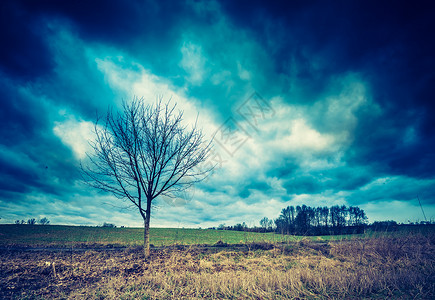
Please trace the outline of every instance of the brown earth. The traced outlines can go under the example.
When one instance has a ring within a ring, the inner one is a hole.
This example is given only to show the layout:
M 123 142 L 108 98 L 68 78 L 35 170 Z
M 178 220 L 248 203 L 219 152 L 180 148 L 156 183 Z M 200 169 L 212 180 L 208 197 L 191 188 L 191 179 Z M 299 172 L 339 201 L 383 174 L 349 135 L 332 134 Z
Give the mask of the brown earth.
M 320 244 L 304 241 L 291 244 L 249 244 L 236 247 L 186 247 L 155 249 L 149 261 L 144 261 L 141 247 L 128 248 L 116 251 L 101 251 L 91 250 L 75 252 L 67 251 L 42 251 L 0 250 L 0 299 L 197 299 L 201 298 L 246 299 L 306 298 L 315 299 L 345 298 L 350 299 L 360 298 L 435 299 L 435 258 L 434 235 L 426 236 L 408 236 L 400 238 L 380 238 L 342 243 Z

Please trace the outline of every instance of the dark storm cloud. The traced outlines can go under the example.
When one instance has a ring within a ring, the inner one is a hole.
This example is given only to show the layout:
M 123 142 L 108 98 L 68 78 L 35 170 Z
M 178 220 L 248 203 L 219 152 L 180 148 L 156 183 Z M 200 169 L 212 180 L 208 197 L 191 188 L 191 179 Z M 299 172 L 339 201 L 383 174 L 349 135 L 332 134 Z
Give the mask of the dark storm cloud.
M 75 167 L 70 159 L 71 151 L 61 144 L 58 138 L 53 136 L 50 121 L 50 108 L 42 99 L 34 98 L 29 89 L 16 85 L 9 80 L 0 77 L 0 87 L 3 99 L 0 103 L 0 114 L 2 125 L 0 129 L 0 170 L 1 184 L 0 193 L 9 201 L 15 200 L 32 191 L 55 194 L 65 191 L 73 179 L 78 177 L 75 173 Z
M 0 203 L 36 197 L 35 211 L 44 211 L 43 202 L 55 203 L 54 214 L 61 214 L 67 204 L 69 213 L 83 223 L 96 216 L 80 206 L 90 200 L 73 200 L 75 194 L 84 195 L 84 190 L 76 187 L 78 177 L 76 140 L 86 133 L 76 129 L 109 107 L 115 106 L 131 91 L 162 88 L 181 95 L 196 105 L 207 107 L 211 112 L 209 122 L 223 122 L 230 116 L 244 123 L 235 110 L 255 89 L 268 101 L 276 103 L 274 120 L 265 120 L 247 144 L 233 157 L 225 157 L 227 162 L 213 179 L 199 186 L 193 208 L 170 207 L 168 216 L 182 216 L 183 222 L 221 222 L 225 219 L 243 221 L 243 216 L 257 217 L 267 213 L 273 218 L 283 206 L 299 201 L 345 201 L 349 204 L 364 204 L 382 201 L 414 201 L 414 194 L 424 193 L 423 202 L 428 205 L 434 201 L 431 188 L 435 158 L 434 87 L 434 41 L 429 34 L 434 31 L 433 10 L 428 1 L 415 3 L 360 1 L 227 1 L 217 2 L 185 1 L 45 1 L 1 1 L 0 36 L 2 43 L 0 51 Z M 157 214 L 165 216 L 166 208 Z M 133 85 L 144 85 L 141 90 Z
M 86 56 L 87 49 L 84 40 L 111 45 L 123 46 L 123 53 L 114 53 L 114 55 L 124 54 L 134 48 L 133 40 L 140 41 L 138 52 L 152 48 L 163 47 L 162 43 L 158 43 L 166 34 L 170 34 L 170 24 L 182 10 L 181 6 L 140 1 L 127 4 L 122 1 L 18 1 L 1 1 L 0 36 L 3 45 L 0 50 L 0 86 L 1 90 L 0 113 L 2 124 L 0 131 L 1 158 L 0 162 L 2 199 L 9 201 L 20 199 L 25 195 L 31 193 L 66 194 L 78 176 L 76 162 L 72 152 L 53 133 L 53 123 L 60 119 L 58 111 L 66 106 L 68 114 L 78 113 L 92 120 L 97 110 L 103 111 L 112 103 L 115 96 L 94 61 Z
M 182 2 L 128 1 L 113 0 L 107 1 L 64 1 L 46 0 L 38 1 L 17 0 L 17 1 L 2 1 L 2 14 L 7 17 L 1 19 L 2 23 L 0 37 L 8 47 L 1 47 L 0 68 L 9 77 L 38 82 L 42 93 L 59 102 L 64 102 L 88 118 L 95 117 L 95 110 L 104 111 L 115 96 L 101 73 L 97 69 L 94 61 L 88 61 L 85 46 L 89 43 L 95 46 L 110 49 L 107 53 L 113 57 L 130 55 L 142 61 L 144 66 L 152 69 L 155 75 L 178 77 L 171 74 L 181 58 L 179 48 L 182 42 L 181 36 L 183 29 L 193 26 L 199 22 L 203 24 L 211 23 L 216 17 L 209 11 L 196 12 L 193 5 L 186 5 Z
M 79 178 L 77 173 L 76 166 L 72 160 L 67 158 L 71 155 L 69 150 L 64 148 L 58 141 L 43 137 L 42 135 L 37 135 L 31 139 L 20 143 L 6 149 L 0 149 L 0 178 L 1 182 L 0 187 L 0 195 L 3 201 L 21 201 L 25 195 L 32 193 L 39 193 L 51 195 L 65 195 L 70 192 L 75 180 Z M 54 148 L 57 152 L 53 153 Z
M 404 122 L 393 117 L 384 115 L 382 118 L 374 118 L 368 117 L 357 129 L 355 133 L 356 140 L 354 150 L 348 157 L 349 161 L 354 161 L 361 164 L 378 164 L 378 171 L 382 173 L 401 174 L 405 174 L 419 178 L 432 177 L 435 158 L 433 151 L 435 147 L 435 139 L 433 134 L 425 134 L 421 127 L 421 121 L 409 117 L 404 125 Z M 397 118 L 398 119 L 403 118 L 403 113 L 397 113 Z
M 309 173 L 296 172 L 291 176 L 287 176 L 284 181 L 283 187 L 285 187 L 288 194 L 317 194 L 327 190 L 346 191 L 350 191 L 361 188 L 370 182 L 373 178 L 370 172 L 361 168 L 353 168 L 348 166 L 346 167 L 338 167 L 333 169 L 317 171 L 312 171 Z
M 43 40 L 43 32 L 38 18 L 19 1 L 1 1 L 0 6 L 0 38 L 2 45 L 0 48 L 0 70 L 16 78 L 23 80 L 27 80 L 40 75 L 44 75 L 51 70 L 52 64 L 47 46 Z
M 13 83 L 15 82 L 3 77 L 0 72 L 0 87 L 1 91 L 0 112 L 0 116 L 2 124 L 0 127 L 0 135 L 4 144 L 14 146 L 18 141 L 27 139 L 33 136 L 38 129 L 46 124 L 46 120 L 42 119 L 37 112 L 44 108 L 32 101 L 24 95 L 20 95 L 20 86 Z
M 173 15 L 174 10 L 183 8 L 175 4 L 170 6 L 166 4 L 155 5 L 152 1 L 131 1 L 127 3 L 115 0 L 77 1 L 72 2 L 66 1 L 44 0 L 40 1 L 24 0 L 17 0 L 15 1 L 3 1 L 2 11 L 9 21 L 4 21 L 8 28 L 3 28 L 5 35 L 14 36 L 19 40 L 18 31 L 24 28 L 23 33 L 27 35 L 38 30 L 32 30 L 34 23 L 24 22 L 26 21 L 44 18 L 63 18 L 73 22 L 75 27 L 79 30 L 82 35 L 92 39 L 110 40 L 119 43 L 123 43 L 131 41 L 133 37 L 136 37 L 146 30 L 149 25 L 153 24 L 152 30 L 160 34 L 164 27 L 166 28 Z M 158 13 L 168 13 L 168 19 L 164 20 L 153 17 Z M 137 25 L 142 23 L 142 27 Z
M 306 104 L 316 101 L 330 83 L 331 78 L 341 73 L 357 71 L 365 78 L 371 87 L 374 101 L 379 104 L 383 112 L 381 116 L 374 116 L 368 111 L 359 115 L 359 125 L 356 130 L 354 153 L 358 162 L 362 164 L 373 163 L 382 165 L 379 171 L 425 177 L 433 176 L 433 169 L 435 141 L 435 125 L 434 121 L 435 107 L 433 82 L 435 82 L 435 40 L 428 36 L 435 30 L 433 2 L 429 1 L 408 2 L 346 1 L 331 2 L 323 1 L 274 1 L 266 3 L 262 1 L 227 1 L 223 6 L 234 22 L 255 32 L 258 40 L 267 47 L 269 52 L 273 54 L 276 73 L 287 74 L 294 73 L 297 84 L 305 87 L 303 94 L 292 95 L 292 85 L 283 86 L 283 93 L 291 95 L 289 102 L 302 101 Z M 414 139 L 406 144 L 402 142 L 408 130 L 414 130 Z M 291 70 L 297 61 L 297 71 Z
M 178 57 L 173 55 L 178 49 L 180 41 L 180 33 L 186 25 L 199 22 L 205 25 L 212 22 L 216 18 L 211 11 L 194 12 L 193 5 L 187 5 L 181 1 L 130 1 L 126 2 L 121 0 L 71 1 L 42 0 L 42 1 L 19 0 L 15 1 L 2 1 L 2 12 L 6 17 L 2 19 L 1 39 L 9 42 L 11 46 L 2 48 L 2 65 L 6 70 L 19 76 L 37 76 L 50 70 L 53 65 L 48 47 L 44 42 L 44 36 L 54 29 L 47 28 L 46 20 L 54 19 L 67 24 L 85 41 L 89 41 L 109 44 L 126 50 L 137 57 L 147 58 L 147 65 L 152 66 L 155 72 L 163 74 L 168 72 L 172 67 L 168 62 L 169 58 L 176 65 Z
M 12 193 L 22 193 L 24 194 L 30 191 L 32 186 L 34 186 L 38 184 L 36 175 L 33 171 L 29 166 L 27 161 L 19 161 L 8 153 L 1 151 L 0 162 L 1 179 L 0 182 L 0 192 L 3 195 L 8 195 L 8 196 Z
M 160 39 L 163 41 L 168 39 L 169 29 L 176 23 L 180 16 L 187 14 L 186 7 L 181 1 L 169 2 L 162 1 L 158 3 L 154 1 L 131 1 L 127 2 L 118 0 L 77 1 L 71 2 L 50 0 L 52 1 L 25 1 L 30 10 L 38 12 L 45 15 L 59 16 L 64 17 L 73 22 L 84 39 L 102 41 L 106 41 L 126 47 L 131 47 L 130 43 L 142 38 L 146 40 Z
M 382 72 L 380 78 L 388 74 L 411 80 L 425 79 L 434 63 L 433 55 L 434 43 L 427 35 L 434 27 L 433 14 L 434 10 L 431 1 L 419 1 L 415 4 L 400 2 L 393 3 L 374 1 L 338 1 L 334 2 L 316 1 L 273 1 L 266 3 L 262 1 L 227 1 L 222 4 L 235 23 L 253 30 L 257 36 L 275 56 L 275 67 L 279 70 L 289 64 L 293 55 L 299 56 L 302 61 L 301 76 L 314 77 L 317 70 L 311 69 L 308 60 L 315 60 L 318 55 L 326 56 L 324 66 L 326 75 L 333 73 L 359 69 L 375 68 Z M 400 70 L 405 73 L 395 74 L 394 70 Z
M 253 191 L 258 190 L 256 191 L 261 191 L 264 193 L 270 193 L 273 189 L 266 182 L 257 180 L 250 180 L 249 183 L 242 187 L 242 186 L 239 187 L 239 191 L 238 192 L 239 196 L 245 199 L 250 197 Z

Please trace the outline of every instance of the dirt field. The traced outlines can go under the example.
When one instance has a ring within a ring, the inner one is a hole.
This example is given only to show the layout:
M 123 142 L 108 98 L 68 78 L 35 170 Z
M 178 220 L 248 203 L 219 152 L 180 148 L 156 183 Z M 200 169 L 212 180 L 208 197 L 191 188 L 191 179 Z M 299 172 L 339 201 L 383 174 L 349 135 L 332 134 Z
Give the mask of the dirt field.
M 289 298 L 330 299 L 362 299 L 367 298 L 374 299 L 435 299 L 435 234 L 397 237 L 388 237 L 349 241 L 338 243 L 315 243 L 303 240 L 297 243 L 283 244 L 250 244 L 237 248 L 213 248 L 205 249 L 190 247 L 180 250 L 172 248 L 155 250 L 150 261 L 144 261 L 140 247 L 114 251 L 98 251 L 92 250 L 79 252 L 59 251 L 11 251 L 3 250 L 0 254 L 0 299 L 202 299 L 285 299 Z

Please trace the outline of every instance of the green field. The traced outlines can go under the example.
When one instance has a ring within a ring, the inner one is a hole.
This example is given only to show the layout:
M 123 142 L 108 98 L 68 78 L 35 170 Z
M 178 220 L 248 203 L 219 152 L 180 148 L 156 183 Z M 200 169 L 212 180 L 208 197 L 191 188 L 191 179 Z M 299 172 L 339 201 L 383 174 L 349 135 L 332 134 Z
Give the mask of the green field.
M 111 228 L 80 226 L 50 225 L 28 225 L 0 224 L 0 246 L 71 246 L 79 244 L 92 244 L 128 246 L 143 245 L 143 228 Z M 411 230 L 401 230 L 397 232 L 365 233 L 367 234 L 305 237 L 300 236 L 284 235 L 273 233 L 263 233 L 206 229 L 169 228 L 150 228 L 150 243 L 156 247 L 174 245 L 189 245 L 206 244 L 211 245 L 221 241 L 228 244 L 240 244 L 258 242 L 278 243 L 283 242 L 297 241 L 303 239 L 308 239 L 314 241 L 325 241 L 375 237 L 381 235 L 400 235 L 406 233 Z M 411 232 L 416 233 L 424 229 L 415 229 Z M 425 231 L 434 229 L 430 227 Z
M 37 246 L 55 246 L 69 246 L 77 244 L 112 244 L 126 246 L 133 246 L 143 244 L 143 228 L 111 228 L 80 226 L 48 225 L 47 226 L 37 225 L 24 225 L 6 224 L 0 226 L 0 246 L 22 245 Z M 230 244 L 238 244 L 256 242 L 268 242 L 272 243 L 293 241 L 300 240 L 302 237 L 283 235 L 272 233 L 262 233 L 220 230 L 204 229 L 164 228 L 151 228 L 150 233 L 150 243 L 156 247 L 161 246 L 175 245 L 214 244 L 219 241 Z M 344 239 L 356 237 L 354 235 L 347 236 L 323 237 L 310 237 L 310 239 L 317 240 Z
M 0 246 L 19 245 L 28 245 L 32 246 L 41 245 L 71 245 L 84 243 L 91 244 L 113 244 L 125 246 L 143 245 L 143 228 L 110 228 L 79 226 L 74 226 L 52 225 L 47 226 L 35 225 L 13 225 L 0 225 Z M 296 237 L 278 235 L 273 233 L 256 233 L 202 229 L 166 228 L 151 228 L 150 233 L 150 243 L 156 246 L 164 246 L 180 244 L 184 245 L 201 244 L 214 244 L 219 241 L 230 244 L 234 244 L 250 242 L 279 242 L 283 241 L 294 240 Z

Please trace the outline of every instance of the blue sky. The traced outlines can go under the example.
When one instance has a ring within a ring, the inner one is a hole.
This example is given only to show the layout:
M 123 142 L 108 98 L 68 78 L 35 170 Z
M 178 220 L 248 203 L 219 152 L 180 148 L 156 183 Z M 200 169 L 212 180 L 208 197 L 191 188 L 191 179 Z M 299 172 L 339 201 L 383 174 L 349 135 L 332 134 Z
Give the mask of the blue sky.
M 356 1 L 32 1 L 1 1 L 0 35 L 2 42 L 0 53 L 0 223 L 8 223 L 21 219 L 46 217 L 54 224 L 94 225 L 110 222 L 120 225 L 142 226 L 141 216 L 125 203 L 83 185 L 78 170 L 81 161 L 85 162 L 96 115 L 137 96 L 152 104 L 159 95 L 176 103 L 184 111 L 186 124 L 192 123 L 199 113 L 198 123 L 209 138 L 215 133 L 213 162 L 218 167 L 210 178 L 174 201 L 157 199 L 150 226 L 204 227 L 243 222 L 254 227 L 262 217 L 277 218 L 282 208 L 289 205 L 330 206 L 338 204 L 358 206 L 366 211 L 370 221 L 392 219 L 401 222 L 425 220 L 417 196 L 428 219 L 435 219 L 435 122 L 434 90 L 435 44 L 430 34 L 435 29 L 430 1 L 405 2 Z

